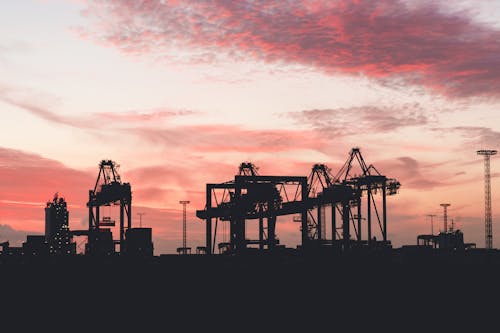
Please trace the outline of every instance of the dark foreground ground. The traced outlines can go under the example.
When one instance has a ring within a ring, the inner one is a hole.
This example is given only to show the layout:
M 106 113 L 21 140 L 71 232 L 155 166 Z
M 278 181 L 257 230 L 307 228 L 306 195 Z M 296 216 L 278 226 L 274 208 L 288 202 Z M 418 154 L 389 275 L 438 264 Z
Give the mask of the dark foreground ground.
M 474 331 L 498 317 L 487 313 L 497 313 L 500 307 L 500 252 L 477 250 L 460 253 L 421 252 L 410 250 L 386 253 L 337 255 L 326 254 L 302 255 L 295 254 L 234 256 L 164 255 L 144 260 L 136 260 L 117 257 L 99 259 L 81 256 L 61 259 L 4 260 L 0 267 L 0 279 L 2 288 L 3 320 L 8 320 L 11 315 L 22 313 L 36 322 L 53 323 L 62 320 L 99 332 L 106 326 L 143 332 L 149 332 L 160 327 L 165 331 L 201 330 L 205 331 L 230 330 L 286 331 L 306 327 L 312 332 L 345 326 L 361 328 L 366 326 L 384 330 L 389 327 L 402 331 L 433 328 L 437 324 L 464 329 L 468 322 L 476 325 Z M 405 330 L 394 324 L 403 320 Z

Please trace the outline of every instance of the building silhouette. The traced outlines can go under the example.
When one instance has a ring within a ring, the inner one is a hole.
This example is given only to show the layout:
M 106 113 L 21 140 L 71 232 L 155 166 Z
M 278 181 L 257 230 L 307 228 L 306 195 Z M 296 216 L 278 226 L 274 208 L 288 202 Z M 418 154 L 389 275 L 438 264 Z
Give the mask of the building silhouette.
M 76 243 L 72 242 L 72 236 L 69 227 L 69 214 L 66 201 L 56 193 L 51 201 L 48 201 L 45 210 L 45 241 L 48 245 L 50 254 L 59 255 L 65 255 L 76 254 Z

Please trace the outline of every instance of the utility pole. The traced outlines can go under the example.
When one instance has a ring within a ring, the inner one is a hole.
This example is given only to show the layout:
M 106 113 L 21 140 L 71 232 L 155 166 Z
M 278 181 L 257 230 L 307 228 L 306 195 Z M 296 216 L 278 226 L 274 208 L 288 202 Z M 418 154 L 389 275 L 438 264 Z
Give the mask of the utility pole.
M 179 203 L 183 205 L 183 241 L 182 246 L 184 254 L 187 254 L 187 249 L 186 230 L 186 205 L 190 203 L 191 202 L 186 200 L 184 201 L 179 201 Z
M 439 205 L 443 207 L 443 214 L 444 228 L 444 232 L 445 234 L 448 230 L 447 229 L 447 207 L 451 206 L 450 205 L 449 203 L 443 203 Z
M 140 226 L 142 229 L 142 216 L 146 214 L 147 213 L 141 212 L 139 212 L 136 214 L 140 216 Z
M 478 150 L 476 154 L 484 156 L 484 178 L 485 200 L 485 245 L 486 249 L 492 249 L 492 217 L 491 194 L 491 186 L 490 163 L 490 156 L 497 154 L 497 150 Z
M 434 214 L 429 214 L 426 216 L 430 217 L 431 223 L 431 235 L 435 234 L 433 232 L 433 217 L 437 216 Z

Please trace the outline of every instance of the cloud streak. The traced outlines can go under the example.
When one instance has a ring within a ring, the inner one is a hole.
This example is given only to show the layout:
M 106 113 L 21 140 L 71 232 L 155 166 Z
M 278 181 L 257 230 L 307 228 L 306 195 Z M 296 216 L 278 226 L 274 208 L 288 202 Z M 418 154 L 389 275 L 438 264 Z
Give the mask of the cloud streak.
M 144 127 L 124 130 L 128 133 L 134 134 L 141 139 L 154 144 L 172 148 L 173 149 L 186 149 L 190 152 L 202 152 L 207 153 L 228 152 L 251 153 L 268 153 L 306 149 L 325 150 L 331 146 L 327 139 L 316 132 L 311 130 L 296 130 L 274 129 L 266 130 L 245 128 L 241 126 L 216 124 L 214 125 L 194 125 L 182 126 L 159 129 L 160 128 L 148 128 Z
M 480 126 L 455 126 L 457 127 L 443 128 L 432 128 L 433 131 L 445 134 L 454 133 L 458 134 L 469 141 L 465 142 L 468 146 L 473 147 L 478 149 L 482 149 L 481 147 L 487 147 L 483 149 L 488 149 L 492 146 L 494 148 L 498 146 L 498 142 L 500 142 L 500 132 L 496 131 L 492 128 Z
M 500 31 L 473 20 L 472 15 L 464 11 L 451 13 L 432 1 L 408 2 L 397 0 L 365 1 L 321 1 L 303 0 L 299 1 L 227 0 L 170 1 L 156 0 L 143 1 L 90 0 L 85 14 L 96 22 L 92 27 L 79 30 L 82 34 L 128 53 L 138 54 L 159 53 L 164 55 L 175 48 L 189 48 L 194 52 L 206 54 L 205 58 L 212 59 L 222 52 L 236 59 L 244 58 L 273 63 L 298 64 L 312 67 L 330 74 L 364 75 L 379 80 L 401 80 L 407 84 L 423 86 L 430 91 L 452 97 L 466 97 L 477 96 L 495 98 L 500 97 Z
M 369 106 L 333 109 L 321 109 L 305 110 L 286 114 L 297 121 L 300 124 L 306 124 L 314 129 L 335 137 L 340 136 L 366 134 L 380 133 L 384 133 L 397 130 L 405 127 L 422 126 L 426 125 L 431 121 L 419 105 L 412 104 L 398 107 L 381 107 Z
M 83 129 L 90 129 L 109 128 L 112 124 L 120 125 L 124 123 L 132 124 L 143 123 L 157 123 L 179 117 L 199 114 L 199 112 L 188 110 L 179 110 L 164 108 L 159 108 L 148 110 L 133 110 L 122 112 L 94 112 L 86 115 L 78 116 L 71 116 L 60 114 L 49 107 L 44 106 L 43 103 L 34 102 L 35 99 L 33 93 L 26 89 L 10 87 L 9 86 L 0 84 L 0 101 L 23 110 L 37 117 L 52 123 Z

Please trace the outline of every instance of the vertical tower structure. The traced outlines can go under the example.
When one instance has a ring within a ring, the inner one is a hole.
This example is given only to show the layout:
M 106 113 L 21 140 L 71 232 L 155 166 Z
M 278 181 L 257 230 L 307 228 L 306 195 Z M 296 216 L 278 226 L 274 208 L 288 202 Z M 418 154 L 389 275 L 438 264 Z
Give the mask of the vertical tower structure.
M 491 195 L 491 186 L 490 163 L 490 156 L 497 154 L 497 150 L 478 150 L 476 154 L 484 156 L 484 178 L 485 200 L 485 249 L 492 249 L 492 218 Z
M 56 193 L 54 196 L 52 201 L 48 201 L 45 210 L 45 241 L 49 246 L 50 253 L 56 255 L 67 255 L 76 253 L 76 248 L 74 243 L 72 243 L 72 237 L 69 228 L 69 214 L 66 201 Z
M 178 252 L 183 254 L 187 254 L 189 251 L 187 245 L 187 239 L 186 216 L 187 218 L 186 211 L 186 205 L 190 203 L 190 201 L 185 200 L 183 201 L 179 201 L 179 203 L 183 205 L 183 227 L 182 225 L 183 231 L 182 248 L 178 249 Z
M 443 203 L 439 205 L 443 207 L 443 213 L 444 229 L 444 233 L 448 232 L 447 223 L 447 207 L 451 206 L 450 205 L 449 203 Z
M 429 214 L 426 216 L 430 217 L 431 225 L 431 235 L 434 235 L 433 228 L 433 218 L 437 215 L 433 214 Z

